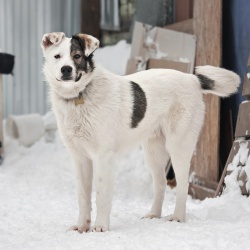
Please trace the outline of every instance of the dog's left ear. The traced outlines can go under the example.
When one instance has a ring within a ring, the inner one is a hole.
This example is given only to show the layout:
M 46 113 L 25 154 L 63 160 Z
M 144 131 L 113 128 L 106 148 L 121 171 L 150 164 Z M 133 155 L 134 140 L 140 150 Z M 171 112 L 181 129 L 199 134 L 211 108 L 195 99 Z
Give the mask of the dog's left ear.
M 84 45 L 81 47 L 85 46 L 84 51 L 85 56 L 87 57 L 91 54 L 98 48 L 100 43 L 98 39 L 90 35 L 84 34 L 77 34 L 77 37 L 82 41 L 82 45 Z

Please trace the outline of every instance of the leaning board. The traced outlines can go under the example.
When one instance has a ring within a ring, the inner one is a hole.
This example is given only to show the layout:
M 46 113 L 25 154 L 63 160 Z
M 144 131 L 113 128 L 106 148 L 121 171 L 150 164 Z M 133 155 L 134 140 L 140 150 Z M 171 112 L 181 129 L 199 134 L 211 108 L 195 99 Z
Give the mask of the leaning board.
M 226 188 L 226 183 L 224 178 L 229 175 L 233 173 L 232 172 L 236 171 L 235 179 L 238 183 L 240 188 L 243 195 L 249 195 L 249 189 L 248 178 L 247 174 L 250 167 L 249 165 L 250 153 L 250 140 L 236 140 L 233 144 L 231 151 L 226 164 L 223 175 L 218 186 L 218 188 L 215 196 L 220 195 L 223 191 L 224 188 Z

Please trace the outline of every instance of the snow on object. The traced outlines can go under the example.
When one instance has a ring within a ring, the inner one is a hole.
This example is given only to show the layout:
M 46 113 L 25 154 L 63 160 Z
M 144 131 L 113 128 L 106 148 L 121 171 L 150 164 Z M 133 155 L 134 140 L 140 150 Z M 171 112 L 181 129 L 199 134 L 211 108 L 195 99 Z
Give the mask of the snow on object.
M 232 173 L 231 173 L 225 177 L 225 183 L 226 187 L 224 191 L 225 193 L 234 192 L 240 192 L 241 194 L 240 187 L 241 186 L 243 186 L 243 182 L 240 180 L 238 180 L 238 176 L 240 172 L 241 174 L 245 172 L 247 176 L 247 180 L 246 187 L 247 190 L 250 190 L 250 158 L 249 154 L 248 143 L 246 142 L 240 142 L 240 147 L 237 153 L 234 157 L 232 163 L 229 164 L 227 168 L 228 171 L 232 171 Z
M 249 151 L 248 147 L 247 149 L 248 143 L 246 142 L 244 143 L 240 143 L 240 147 L 238 152 L 234 157 L 232 163 L 229 164 L 227 168 L 228 171 L 233 171 L 238 169 L 239 170 L 238 166 L 239 164 L 244 165 L 246 164 L 244 163 L 246 163 Z
M 190 63 L 189 59 L 187 58 L 180 57 L 179 60 L 181 62 L 186 63 Z
M 39 114 L 28 114 L 24 115 L 13 115 L 9 116 L 6 122 L 7 130 L 8 134 L 14 138 L 18 139 L 19 143 L 22 145 L 26 146 L 30 146 L 38 140 L 44 135 L 45 131 L 45 127 L 42 118 Z
M 242 167 L 242 170 L 244 170 L 247 176 L 246 189 L 249 193 L 250 191 L 250 155 L 249 155 L 246 162 L 244 167 Z

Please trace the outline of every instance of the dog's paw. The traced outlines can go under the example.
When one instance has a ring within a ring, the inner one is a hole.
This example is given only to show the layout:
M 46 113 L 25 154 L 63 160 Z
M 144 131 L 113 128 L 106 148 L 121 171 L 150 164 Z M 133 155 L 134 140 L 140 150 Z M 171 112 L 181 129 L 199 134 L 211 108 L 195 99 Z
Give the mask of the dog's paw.
M 108 231 L 108 228 L 103 226 L 94 226 L 87 232 L 104 232 Z
M 69 228 L 68 228 L 67 232 L 70 231 L 78 231 L 80 233 L 85 233 L 89 231 L 90 227 L 90 225 L 89 224 L 82 226 L 78 226 L 76 225 L 72 226 Z
M 183 217 L 177 216 L 173 214 L 174 215 L 170 215 L 166 217 L 166 220 L 171 222 L 175 221 L 176 222 L 184 222 L 185 220 Z
M 149 219 L 158 218 L 158 220 L 161 216 L 156 214 L 151 213 L 147 214 L 140 219 Z

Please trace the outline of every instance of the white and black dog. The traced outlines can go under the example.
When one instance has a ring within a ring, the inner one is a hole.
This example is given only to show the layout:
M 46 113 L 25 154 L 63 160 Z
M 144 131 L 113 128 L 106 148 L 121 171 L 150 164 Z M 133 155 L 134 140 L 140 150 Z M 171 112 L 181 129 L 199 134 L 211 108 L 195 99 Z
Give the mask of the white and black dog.
M 160 218 L 165 191 L 166 182 L 165 167 L 171 158 L 177 181 L 177 196 L 176 205 L 173 215 L 169 217 L 171 221 L 184 221 L 187 195 L 190 161 L 194 151 L 203 122 L 205 110 L 202 94 L 210 93 L 224 97 L 236 92 L 240 82 L 239 76 L 228 70 L 210 66 L 201 66 L 196 68 L 194 75 L 167 69 L 153 69 L 126 76 L 119 76 L 111 73 L 95 65 L 93 59 L 93 53 L 99 46 L 99 41 L 90 35 L 78 34 L 70 38 L 65 37 L 65 33 L 49 33 L 44 35 L 41 44 L 45 58 L 44 71 L 45 76 L 50 86 L 50 95 L 53 109 L 56 115 L 59 128 L 63 141 L 73 158 L 76 170 L 79 208 L 79 215 L 77 224 L 70 229 L 82 232 L 92 231 L 101 232 L 109 230 L 109 218 L 111 210 L 114 169 L 114 158 L 121 152 L 142 142 L 146 160 L 153 178 L 154 200 L 150 211 L 144 218 Z M 96 196 L 97 214 L 94 226 L 90 228 L 91 220 L 91 200 L 93 169 L 96 175 Z

